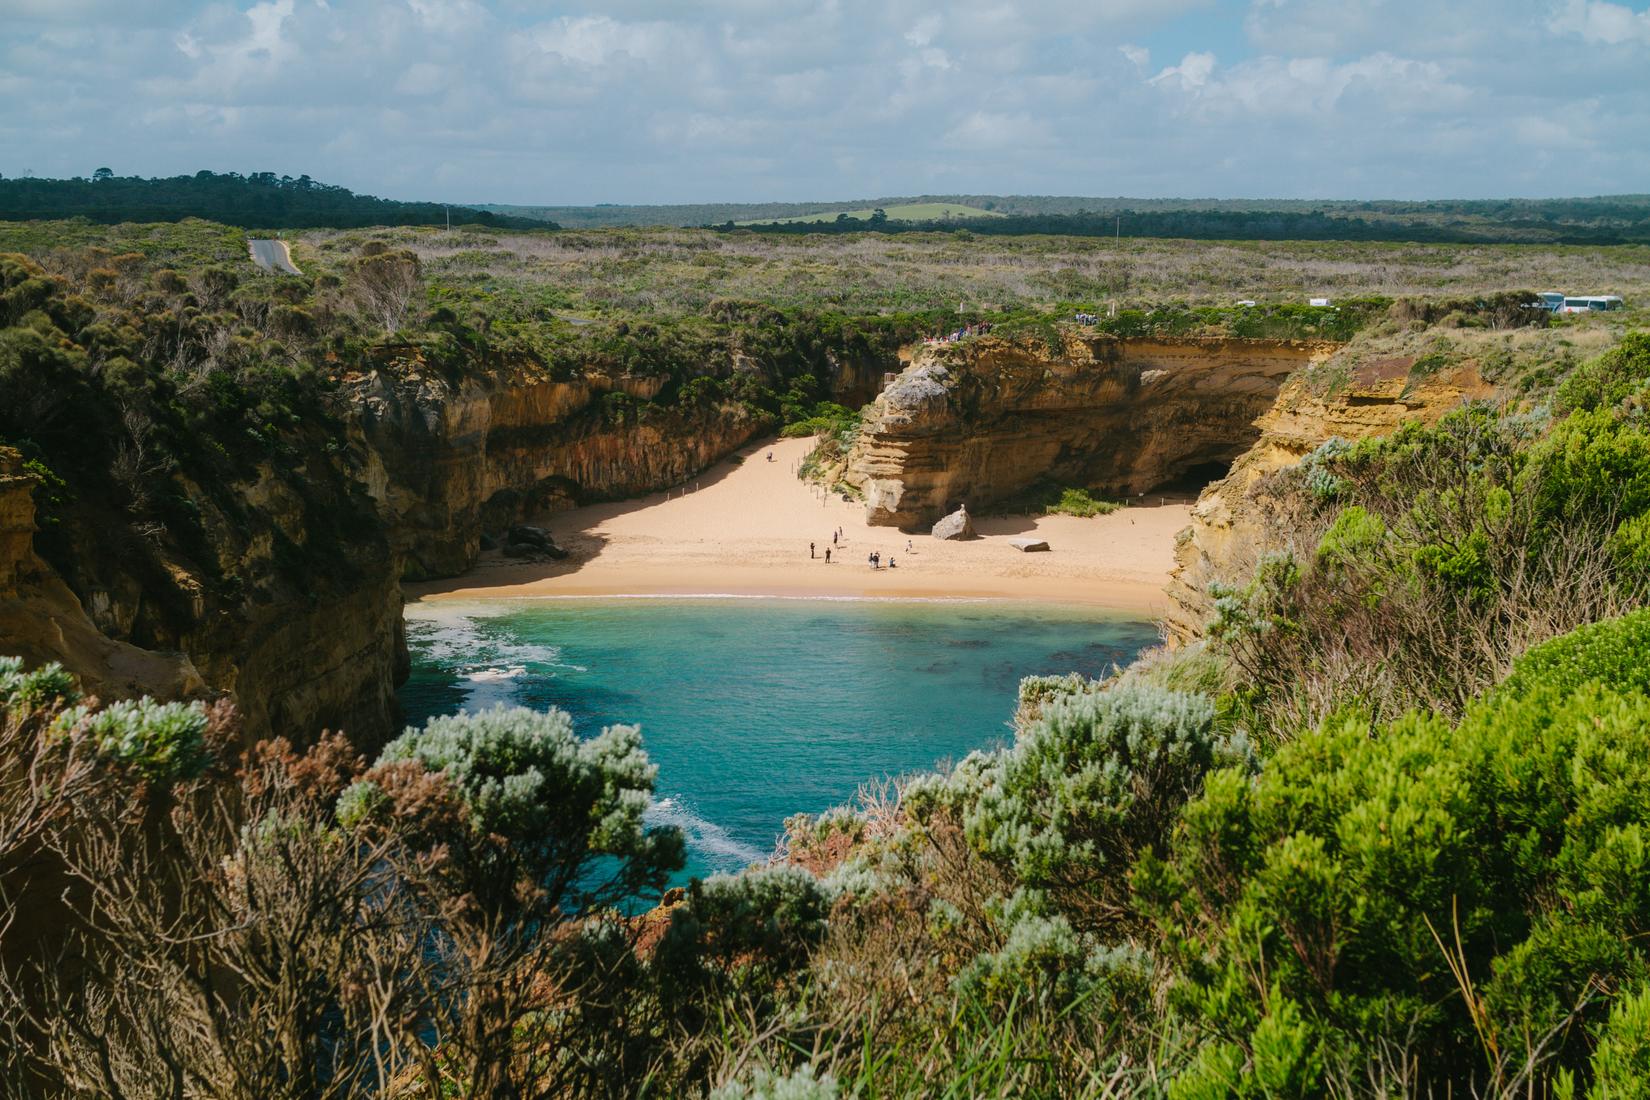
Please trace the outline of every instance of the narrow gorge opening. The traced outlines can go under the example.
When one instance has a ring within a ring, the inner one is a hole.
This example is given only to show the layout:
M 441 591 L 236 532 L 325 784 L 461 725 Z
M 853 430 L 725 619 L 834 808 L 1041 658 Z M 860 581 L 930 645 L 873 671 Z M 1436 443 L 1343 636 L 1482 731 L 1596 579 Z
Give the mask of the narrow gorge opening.
M 1179 473 L 1147 490 L 1145 495 L 1156 495 L 1170 497 L 1195 499 L 1209 485 L 1225 477 L 1229 472 L 1234 460 L 1226 458 L 1213 458 L 1198 461 L 1186 467 Z

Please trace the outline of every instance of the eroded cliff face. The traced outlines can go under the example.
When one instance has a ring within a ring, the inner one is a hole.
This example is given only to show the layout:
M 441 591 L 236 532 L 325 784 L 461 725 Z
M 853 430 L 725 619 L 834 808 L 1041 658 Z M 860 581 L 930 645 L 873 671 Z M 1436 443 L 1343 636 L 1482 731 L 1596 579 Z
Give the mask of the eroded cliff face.
M 83 689 L 107 700 L 145 694 L 171 699 L 226 694 L 236 697 L 249 739 L 277 732 L 302 741 L 328 728 L 348 730 L 363 749 L 381 744 L 395 729 L 398 712 L 393 690 L 406 665 L 397 563 L 344 454 L 329 463 L 316 454 L 304 466 L 283 475 L 267 464 L 251 479 L 208 491 L 192 477 L 177 473 L 175 485 L 194 520 L 188 546 L 124 524 L 100 502 L 69 501 L 45 528 L 34 512 L 32 477 L 0 478 L 9 590 L 0 591 L 0 634 L 5 650 L 37 663 L 58 660 L 80 679 Z
M 525 365 L 450 382 L 410 362 L 345 379 L 359 412 L 358 426 L 367 456 L 366 485 L 379 508 L 407 580 L 457 575 L 475 564 L 482 532 L 496 532 L 521 519 L 592 501 L 622 498 L 677 485 L 744 444 L 767 424 L 737 403 L 713 403 L 685 408 L 645 405 L 660 390 L 661 379 L 588 374 L 573 380 L 554 380 L 535 366 Z M 636 400 L 607 406 L 614 393 Z
M 1341 385 L 1307 372 L 1290 380 L 1258 423 L 1259 437 L 1222 479 L 1206 487 L 1193 511 L 1192 524 L 1182 532 L 1176 551 L 1177 565 L 1168 589 L 1170 609 L 1165 621 L 1172 641 L 1182 643 L 1200 635 L 1212 614 L 1211 583 L 1242 584 L 1251 577 L 1261 554 L 1276 542 L 1269 525 L 1266 475 L 1293 464 L 1335 436 L 1349 441 L 1390 434 L 1407 421 L 1434 422 L 1467 400 L 1490 396 L 1493 390 L 1470 360 L 1420 380 L 1411 378 L 1414 356 L 1381 358 L 1358 366 Z
M 843 478 L 864 493 L 870 523 L 922 529 L 963 501 L 976 508 L 1012 498 L 1042 481 L 1088 488 L 1113 497 L 1129 497 L 1175 481 L 1197 467 L 1229 463 L 1247 450 L 1259 434 L 1254 422 L 1270 407 L 1285 379 L 1300 368 L 1328 357 L 1335 345 L 1300 341 L 1251 341 L 1227 338 L 1129 339 L 1066 332 L 1063 347 L 1052 351 L 1040 341 L 1014 341 L 988 337 L 923 350 L 871 406 Z
M 60 661 L 80 678 L 85 689 L 108 699 L 148 694 L 172 699 L 230 693 L 240 706 L 248 739 L 278 733 L 303 742 L 327 728 L 345 730 L 368 752 L 395 733 L 399 720 L 394 688 L 407 670 L 400 580 L 457 575 L 475 564 L 483 531 L 496 531 L 522 518 L 593 500 L 621 498 L 679 484 L 773 425 L 737 402 L 652 404 L 662 380 L 595 373 L 560 381 L 532 364 L 474 372 L 453 383 L 418 362 L 391 358 L 375 370 L 344 376 L 330 423 L 303 426 L 284 461 L 226 481 L 219 471 L 174 471 L 170 483 L 192 515 L 188 542 L 130 526 L 112 502 L 73 501 L 47 524 L 35 515 L 35 483 L 16 452 L 0 449 L 0 648 L 34 663 Z

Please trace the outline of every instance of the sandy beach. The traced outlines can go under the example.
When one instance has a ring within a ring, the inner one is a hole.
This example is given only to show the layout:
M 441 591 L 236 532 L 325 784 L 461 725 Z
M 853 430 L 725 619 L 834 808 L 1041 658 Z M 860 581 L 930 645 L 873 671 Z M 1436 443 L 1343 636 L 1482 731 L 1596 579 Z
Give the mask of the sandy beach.
M 948 542 L 865 524 L 863 507 L 798 480 L 795 469 L 813 445 L 807 438 L 752 444 L 694 480 L 667 493 L 547 515 L 536 520 L 572 553 L 566 561 L 525 563 L 488 552 L 473 571 L 454 579 L 406 586 L 410 600 L 700 594 L 914 598 L 1003 598 L 1049 603 L 1076 603 L 1157 615 L 1167 606 L 1163 590 L 1173 563 L 1175 534 L 1189 523 L 1190 500 L 1152 497 L 1106 516 L 1083 519 L 1067 516 L 975 518 L 978 541 Z M 1021 553 L 1009 540 L 1028 536 L 1047 540 L 1050 553 Z M 878 550 L 886 567 L 873 571 L 866 558 Z M 832 533 L 840 527 L 844 536 L 833 548 Z

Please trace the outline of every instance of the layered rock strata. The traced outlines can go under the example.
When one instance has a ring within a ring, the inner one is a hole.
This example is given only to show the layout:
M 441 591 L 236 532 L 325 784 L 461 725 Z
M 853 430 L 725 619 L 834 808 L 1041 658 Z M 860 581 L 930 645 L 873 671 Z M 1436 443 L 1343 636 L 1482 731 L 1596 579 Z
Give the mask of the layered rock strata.
M 460 574 L 475 564 L 484 530 L 502 534 L 522 518 L 585 502 L 636 495 L 682 483 L 772 425 L 737 402 L 653 404 L 663 380 L 596 373 L 561 380 L 532 365 L 472 371 L 456 382 L 416 361 L 391 358 L 374 370 L 343 376 L 333 424 L 305 426 L 290 445 L 304 455 L 296 465 L 229 480 L 219 471 L 180 471 L 173 477 L 198 528 L 187 548 L 169 533 L 135 528 L 111 503 L 77 502 L 47 530 L 35 516 L 34 485 L 15 451 L 0 452 L 0 649 L 36 663 L 59 660 L 104 699 L 149 694 L 171 698 L 228 693 L 238 699 L 249 739 L 277 732 L 302 741 L 325 728 L 345 729 L 366 750 L 394 734 L 399 718 L 394 689 L 407 670 L 400 581 Z M 840 382 L 851 389 L 867 379 L 844 367 Z
M 1295 463 L 1333 437 L 1351 441 L 1390 434 L 1407 421 L 1434 422 L 1466 401 L 1490 396 L 1493 390 L 1470 361 L 1419 380 L 1411 378 L 1414 356 L 1382 358 L 1359 365 L 1341 385 L 1308 372 L 1291 379 L 1256 425 L 1260 437 L 1233 465 L 1226 477 L 1206 487 L 1193 510 L 1191 525 L 1182 532 L 1176 550 L 1177 564 L 1169 586 L 1170 609 L 1165 621 L 1172 641 L 1182 643 L 1200 635 L 1213 612 L 1211 583 L 1241 584 L 1252 575 L 1261 551 L 1275 547 L 1276 538 L 1267 520 L 1267 475 Z
M 883 392 L 867 413 L 843 478 L 864 494 L 869 522 L 910 530 L 924 528 L 961 501 L 977 508 L 1013 498 L 1040 483 L 1080 486 L 1114 497 L 1130 497 L 1175 481 L 1196 468 L 1235 461 L 1258 437 L 1255 421 L 1267 410 L 1289 374 L 1332 353 L 1334 345 L 1316 342 L 1243 340 L 1230 338 L 1130 339 L 1067 332 L 1056 350 L 1039 341 L 984 338 L 924 350 Z
M 501 533 L 518 520 L 592 501 L 623 498 L 679 484 L 751 439 L 766 423 L 737 403 L 712 403 L 687 408 L 646 404 L 659 393 L 662 379 L 591 374 L 560 381 L 529 365 L 449 381 L 412 363 L 398 363 L 347 378 L 366 455 L 366 484 L 381 513 L 408 580 L 456 575 L 476 564 L 482 532 Z M 612 394 L 630 400 L 607 406 Z

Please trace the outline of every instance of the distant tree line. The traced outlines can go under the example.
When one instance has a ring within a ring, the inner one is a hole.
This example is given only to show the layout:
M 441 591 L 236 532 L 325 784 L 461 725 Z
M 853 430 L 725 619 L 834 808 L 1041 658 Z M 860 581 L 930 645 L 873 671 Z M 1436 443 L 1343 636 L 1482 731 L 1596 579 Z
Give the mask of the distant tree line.
M 296 178 L 263 171 L 251 174 L 200 172 L 190 175 L 163 178 L 121 177 L 102 167 L 91 178 L 53 179 L 0 179 L 0 220 L 26 221 L 83 217 L 99 223 L 170 222 L 193 216 L 243 228 L 269 229 L 433 225 L 458 224 L 478 224 L 496 228 L 559 229 L 555 222 L 507 216 L 477 209 L 426 202 L 403 202 L 356 194 L 345 188 L 315 181 L 305 174 Z
M 1197 209 L 1016 215 L 988 219 L 907 221 L 838 219 L 824 222 L 777 222 L 743 227 L 762 233 L 965 232 L 986 235 L 1045 235 L 1242 240 L 1317 240 L 1443 243 L 1650 244 L 1650 203 L 1559 200 L 1549 204 L 1528 203 L 1364 204 L 1327 211 Z M 734 224 L 725 222 L 713 228 L 730 231 Z

